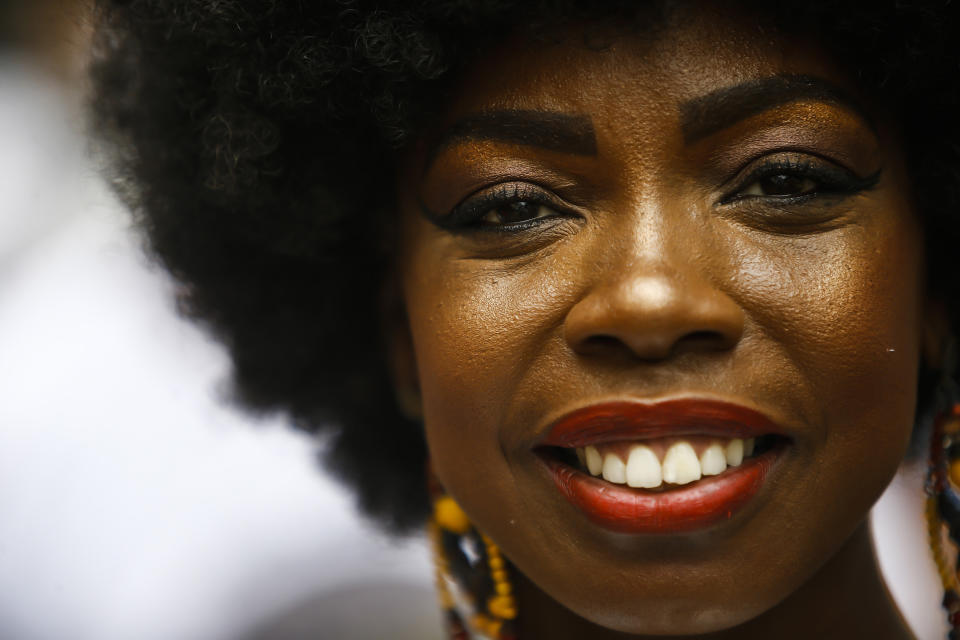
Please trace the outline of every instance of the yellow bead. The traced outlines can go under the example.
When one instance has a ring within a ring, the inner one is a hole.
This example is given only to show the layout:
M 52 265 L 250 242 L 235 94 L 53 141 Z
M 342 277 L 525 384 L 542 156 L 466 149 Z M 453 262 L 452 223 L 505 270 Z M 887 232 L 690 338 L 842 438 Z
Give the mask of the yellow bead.
M 475 629 L 479 630 L 486 633 L 486 629 L 492 620 L 486 616 L 482 614 L 475 614 L 470 621 L 470 626 Z
M 943 425 L 943 434 L 953 434 L 960 433 L 960 418 L 960 414 L 955 413 L 950 417 L 952 418 L 945 421 Z
M 501 619 L 513 619 L 516 615 L 516 609 L 514 599 L 509 596 L 500 595 L 489 598 L 488 602 L 488 609 L 491 614 Z
M 491 557 L 489 561 L 489 565 L 491 569 L 495 571 L 500 570 L 504 568 L 504 562 L 501 557 L 497 556 L 498 557 Z
M 960 459 L 957 459 L 950 462 L 949 467 L 949 476 L 954 485 L 960 487 Z
M 510 595 L 512 590 L 511 585 L 507 582 L 500 582 L 495 585 L 496 594 L 506 596 Z
M 455 605 L 455 601 L 449 592 L 441 591 L 439 595 L 439 599 L 440 605 L 443 610 L 448 610 L 453 609 Z
M 504 570 L 503 569 L 492 571 L 492 577 L 494 581 L 498 583 L 501 582 L 506 582 L 508 579 L 508 573 Z
M 465 534 L 470 530 L 471 526 L 469 519 L 457 503 L 449 496 L 442 496 L 434 502 L 434 516 L 438 525 L 445 530 L 458 534 Z

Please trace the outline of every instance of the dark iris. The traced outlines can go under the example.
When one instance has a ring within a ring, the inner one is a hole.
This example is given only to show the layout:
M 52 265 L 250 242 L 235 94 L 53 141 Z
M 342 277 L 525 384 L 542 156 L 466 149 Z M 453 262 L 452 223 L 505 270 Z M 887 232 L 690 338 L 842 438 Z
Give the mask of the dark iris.
M 527 201 L 519 201 L 501 205 L 489 212 L 486 217 L 485 221 L 492 224 L 503 224 L 508 225 L 528 221 L 538 217 L 541 206 L 539 203 Z
M 816 185 L 811 179 L 801 176 L 783 173 L 767 176 L 759 180 L 761 188 L 765 195 L 778 196 L 798 195 L 806 193 L 814 189 Z

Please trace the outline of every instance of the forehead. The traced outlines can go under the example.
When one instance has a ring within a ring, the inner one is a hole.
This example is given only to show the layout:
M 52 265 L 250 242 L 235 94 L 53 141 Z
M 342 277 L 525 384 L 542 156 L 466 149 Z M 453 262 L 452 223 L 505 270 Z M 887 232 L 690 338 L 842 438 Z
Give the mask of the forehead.
M 641 127 L 651 123 L 662 128 L 664 118 L 680 119 L 683 107 L 700 97 L 754 80 L 776 76 L 799 75 L 817 77 L 852 93 L 856 90 L 811 40 L 779 34 L 763 17 L 713 6 L 690 4 L 654 18 L 640 17 L 630 25 L 595 23 L 570 25 L 553 34 L 516 33 L 501 47 L 479 54 L 459 83 L 441 127 L 472 113 L 501 110 L 537 110 L 600 115 L 599 129 L 605 114 L 618 123 L 617 130 Z

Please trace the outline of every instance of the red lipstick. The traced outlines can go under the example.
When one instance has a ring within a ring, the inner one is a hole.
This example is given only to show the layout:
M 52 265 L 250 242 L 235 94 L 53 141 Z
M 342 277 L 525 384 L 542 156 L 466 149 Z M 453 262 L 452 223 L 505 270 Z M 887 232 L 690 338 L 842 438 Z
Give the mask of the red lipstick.
M 722 474 L 664 490 L 651 491 L 608 482 L 548 456 L 543 457 L 556 485 L 563 495 L 597 525 L 616 532 L 637 534 L 646 533 L 662 534 L 686 532 L 704 528 L 730 518 L 756 495 L 783 449 L 777 446 L 755 457 L 746 459 L 738 466 L 729 468 Z M 572 412 L 553 423 L 539 446 L 573 448 L 619 441 L 641 440 L 667 436 L 710 435 L 725 438 L 748 438 L 772 434 L 783 435 L 783 429 L 761 413 L 743 406 L 713 400 L 680 399 L 651 404 L 619 402 L 591 406 Z
M 665 436 L 708 435 L 730 438 L 745 438 L 771 434 L 783 434 L 782 428 L 759 412 L 742 406 L 713 400 L 679 399 L 652 404 L 618 402 L 596 405 L 577 410 L 559 419 L 550 426 L 546 437 L 540 444 L 544 446 L 578 447 L 622 440 L 647 439 Z

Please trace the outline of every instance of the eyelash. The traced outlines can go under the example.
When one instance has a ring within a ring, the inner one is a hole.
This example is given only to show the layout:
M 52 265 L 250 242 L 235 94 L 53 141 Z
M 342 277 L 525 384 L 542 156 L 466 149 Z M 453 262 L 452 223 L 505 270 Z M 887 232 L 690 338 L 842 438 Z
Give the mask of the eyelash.
M 779 206 L 795 204 L 799 205 L 824 195 L 841 196 L 848 196 L 871 188 L 879 182 L 880 170 L 863 178 L 848 170 L 824 161 L 816 161 L 809 157 L 780 157 L 770 159 L 752 170 L 744 178 L 736 180 L 737 186 L 720 199 L 720 204 L 733 204 L 753 200 L 775 201 Z M 765 179 L 784 175 L 813 181 L 816 186 L 810 191 L 802 194 L 788 195 L 766 195 L 742 194 L 747 188 Z
M 775 157 L 764 162 L 736 181 L 737 186 L 720 199 L 720 205 L 732 205 L 756 201 L 775 202 L 778 206 L 801 205 L 824 195 L 847 196 L 872 188 L 879 181 L 880 171 L 865 177 L 860 177 L 845 169 L 824 161 L 816 161 L 808 157 Z M 440 227 L 454 231 L 478 231 L 498 233 L 519 233 L 546 224 L 555 223 L 556 219 L 576 216 L 557 198 L 541 187 L 530 183 L 504 183 L 468 198 L 445 215 L 439 216 L 428 212 L 430 218 Z M 742 194 L 747 188 L 767 178 L 783 175 L 811 180 L 817 185 L 807 193 L 788 195 L 770 195 Z M 551 210 L 553 215 L 508 224 L 485 224 L 482 219 L 493 211 L 520 201 Z
M 457 206 L 446 215 L 440 216 L 430 215 L 437 225 L 450 230 L 481 231 L 507 233 L 516 233 L 537 227 L 561 217 L 570 217 L 576 214 L 566 213 L 567 207 L 557 198 L 549 194 L 546 190 L 531 183 L 504 183 L 470 197 Z M 499 208 L 521 202 L 527 203 L 552 210 L 553 215 L 521 222 L 496 225 L 484 224 L 482 220 L 489 213 Z

